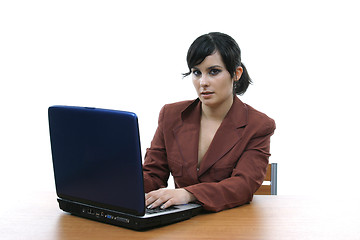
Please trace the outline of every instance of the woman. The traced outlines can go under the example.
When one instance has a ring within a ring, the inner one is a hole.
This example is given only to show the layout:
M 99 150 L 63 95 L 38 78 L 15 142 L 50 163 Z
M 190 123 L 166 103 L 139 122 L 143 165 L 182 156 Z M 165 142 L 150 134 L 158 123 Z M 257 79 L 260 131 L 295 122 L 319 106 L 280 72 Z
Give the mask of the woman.
M 275 129 L 275 122 L 264 114 L 241 102 L 236 95 L 245 93 L 251 81 L 245 67 L 241 62 L 241 52 L 236 42 L 229 35 L 214 32 L 200 36 L 193 42 L 188 51 L 187 58 L 189 72 L 183 75 L 192 75 L 193 84 L 198 95 L 198 99 L 191 101 L 186 101 L 165 105 L 162 109 L 159 116 L 158 127 L 150 147 L 146 152 L 143 170 L 146 195 L 146 205 L 151 208 L 161 207 L 166 208 L 172 205 L 183 204 L 190 202 L 197 202 L 203 205 L 204 209 L 211 211 L 219 211 L 241 205 L 251 201 L 254 193 L 262 183 L 265 176 L 269 156 L 270 138 Z M 176 189 L 165 189 L 170 172 L 174 178 Z

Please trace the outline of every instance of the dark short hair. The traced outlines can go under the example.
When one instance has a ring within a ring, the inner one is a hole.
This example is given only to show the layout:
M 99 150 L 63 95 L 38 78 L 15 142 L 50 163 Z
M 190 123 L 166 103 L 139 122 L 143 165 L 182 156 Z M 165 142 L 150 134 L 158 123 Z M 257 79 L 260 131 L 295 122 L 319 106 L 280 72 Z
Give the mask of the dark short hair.
M 237 81 L 234 82 L 234 94 L 238 94 L 241 95 L 245 93 L 249 85 L 252 81 L 244 65 L 241 61 L 241 51 L 238 45 L 234 39 L 228 35 L 223 33 L 217 32 L 210 32 L 212 33 L 205 34 L 197 38 L 191 45 L 188 51 L 187 56 L 187 61 L 189 72 L 183 74 L 184 78 L 185 77 L 191 74 L 191 69 L 195 66 L 199 64 L 208 56 L 213 54 L 217 51 L 219 52 L 225 65 L 227 70 L 230 74 L 233 79 L 237 67 L 240 66 L 243 68 L 243 72 L 241 78 Z

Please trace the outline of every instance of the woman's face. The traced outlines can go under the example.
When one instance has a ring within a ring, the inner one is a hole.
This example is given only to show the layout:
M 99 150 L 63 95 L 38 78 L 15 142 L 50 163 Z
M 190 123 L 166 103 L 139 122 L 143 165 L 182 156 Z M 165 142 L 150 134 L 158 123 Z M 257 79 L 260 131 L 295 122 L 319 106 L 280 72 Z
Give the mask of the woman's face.
M 233 83 L 234 79 L 232 79 L 230 74 L 227 70 L 223 62 L 220 54 L 216 51 L 215 53 L 206 57 L 199 65 L 195 66 L 191 69 L 193 83 L 196 90 L 199 98 L 204 105 L 211 107 L 219 107 L 223 103 L 229 101 L 232 103 L 233 97 Z

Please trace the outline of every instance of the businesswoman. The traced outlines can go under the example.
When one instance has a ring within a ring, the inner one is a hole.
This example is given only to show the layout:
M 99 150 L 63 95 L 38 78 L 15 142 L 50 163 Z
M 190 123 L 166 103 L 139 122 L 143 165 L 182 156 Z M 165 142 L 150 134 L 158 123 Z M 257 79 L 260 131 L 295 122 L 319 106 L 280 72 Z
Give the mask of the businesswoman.
M 219 211 L 241 205 L 251 201 L 254 193 L 263 182 L 270 154 L 270 138 L 275 129 L 275 122 L 267 116 L 241 101 L 236 95 L 245 93 L 251 81 L 246 69 L 241 60 L 240 48 L 233 38 L 225 34 L 213 32 L 199 37 L 193 42 L 188 51 L 187 60 L 189 71 L 185 76 L 191 75 L 193 84 L 198 96 L 196 100 L 179 102 L 165 105 L 159 113 L 158 126 L 150 147 L 146 152 L 143 168 L 146 197 L 146 205 L 151 208 L 159 207 L 166 208 L 172 205 L 197 202 L 203 205 L 204 209 L 211 211 Z M 170 173 L 174 176 L 175 189 L 165 189 Z

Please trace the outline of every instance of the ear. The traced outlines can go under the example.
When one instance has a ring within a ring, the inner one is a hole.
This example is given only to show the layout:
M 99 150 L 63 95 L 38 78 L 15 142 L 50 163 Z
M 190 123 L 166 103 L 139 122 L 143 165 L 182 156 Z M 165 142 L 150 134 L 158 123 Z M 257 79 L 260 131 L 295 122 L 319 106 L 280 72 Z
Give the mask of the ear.
M 240 66 L 238 66 L 235 71 L 234 81 L 238 81 L 240 79 L 243 72 L 243 68 Z

